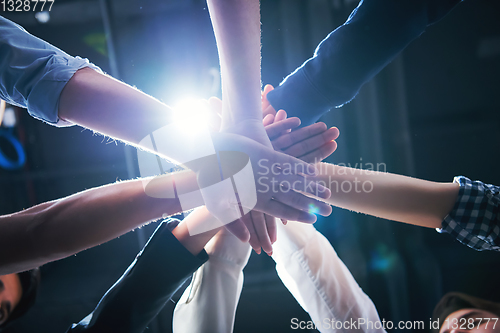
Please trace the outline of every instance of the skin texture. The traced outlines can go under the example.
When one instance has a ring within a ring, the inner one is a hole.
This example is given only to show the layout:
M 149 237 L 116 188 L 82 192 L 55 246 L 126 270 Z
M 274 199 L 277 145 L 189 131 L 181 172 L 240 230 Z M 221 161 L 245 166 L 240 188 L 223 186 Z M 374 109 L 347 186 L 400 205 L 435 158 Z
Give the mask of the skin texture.
M 275 150 L 298 158 L 309 163 L 314 163 L 322 160 L 333 153 L 337 146 L 335 141 L 339 135 L 339 130 L 335 127 L 329 128 L 323 123 L 318 123 L 296 130 L 300 125 L 300 121 L 297 117 L 288 118 L 284 110 L 275 111 L 265 98 L 268 92 L 272 90 L 272 85 L 267 85 L 264 90 L 262 104 L 263 125 L 272 145 Z M 268 255 L 272 255 L 272 245 L 276 240 L 276 218 L 253 211 L 245 216 L 237 222 L 225 226 L 243 242 L 248 241 L 254 250 L 260 255 L 262 248 Z M 222 101 L 216 98 L 210 98 L 208 102 L 211 112 L 218 114 L 222 114 Z M 318 207 L 318 213 L 325 216 L 331 213 L 331 207 Z M 220 127 L 215 126 L 213 130 L 218 131 Z
M 450 314 L 445 320 L 439 332 L 442 333 L 466 333 L 470 332 L 479 333 L 489 333 L 500 332 L 500 325 L 498 316 L 488 311 L 471 308 L 469 309 L 461 309 Z M 489 322 L 487 318 L 490 318 Z
M 18 304 L 22 296 L 22 287 L 19 278 L 17 274 L 10 274 L 6 275 L 0 276 L 0 325 L 6 322 L 9 316 Z
M 260 105 L 261 95 L 260 52 L 260 9 L 259 0 L 208 0 L 207 2 L 218 48 L 222 80 L 223 121 L 222 131 L 228 127 L 247 120 L 255 120 L 263 133 L 262 118 Z
M 6 274 L 28 270 L 51 261 L 61 259 L 93 246 L 106 242 L 153 220 L 160 218 L 163 214 L 172 215 L 181 211 L 180 205 L 177 198 L 167 199 L 154 198 L 147 195 L 144 190 L 142 180 L 133 180 L 104 186 L 88 190 L 60 199 L 44 203 L 16 213 L 2 216 L 0 218 L 0 274 Z M 164 187 L 171 186 L 171 180 L 167 178 Z M 179 180 L 179 182 L 190 182 L 189 178 Z
M 186 249 L 194 255 L 198 255 L 203 249 L 210 239 L 218 233 L 223 228 L 221 227 L 212 229 L 204 233 L 194 235 L 190 235 L 189 229 L 201 224 L 211 223 L 215 219 L 204 206 L 196 209 L 187 216 L 172 232 L 172 233 Z
M 432 228 L 439 228 L 443 219 L 452 209 L 458 195 L 459 185 L 455 183 L 437 183 L 390 173 L 350 168 L 326 163 L 317 164 L 320 182 L 331 190 L 332 196 L 325 201 L 338 207 L 387 219 Z M 278 114 L 267 99 L 267 94 L 274 89 L 271 85 L 266 85 L 262 94 L 262 107 L 264 118 Z M 281 145 L 284 138 L 273 141 L 273 146 L 280 147 L 283 152 L 296 156 L 294 152 L 297 147 L 282 149 Z M 313 143 L 306 140 L 301 143 Z M 323 148 L 325 152 L 329 152 L 328 148 Z
M 444 217 L 452 210 L 459 191 L 459 185 L 455 183 L 438 183 L 389 173 L 350 168 L 321 162 L 319 166 L 320 172 L 319 177 L 331 191 L 333 195 L 325 201 L 338 207 L 386 219 L 432 228 L 439 228 Z

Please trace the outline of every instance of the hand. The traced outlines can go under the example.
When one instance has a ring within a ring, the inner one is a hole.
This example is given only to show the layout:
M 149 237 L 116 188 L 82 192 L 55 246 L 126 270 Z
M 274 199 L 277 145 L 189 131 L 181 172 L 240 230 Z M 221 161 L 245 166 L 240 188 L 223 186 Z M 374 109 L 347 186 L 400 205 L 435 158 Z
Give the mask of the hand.
M 266 131 L 275 149 L 280 150 L 284 150 L 294 157 L 298 157 L 309 162 L 313 161 L 318 162 L 330 155 L 334 152 L 337 146 L 335 140 L 339 134 L 338 128 L 330 128 L 329 131 L 324 123 L 319 123 L 308 126 L 292 132 L 289 132 L 300 125 L 298 118 L 287 118 L 285 110 L 281 110 L 276 113 L 266 115 L 263 121 Z M 272 245 L 276 240 L 276 221 L 274 217 L 266 216 L 258 212 L 254 211 L 242 218 L 243 223 L 250 233 L 250 238 L 249 242 L 253 249 L 259 254 L 261 253 L 261 247 L 268 255 L 272 255 Z M 237 235 L 242 232 L 243 227 L 235 223 L 225 226 Z M 283 224 L 287 224 L 286 220 L 282 219 Z
M 287 116 L 285 110 L 279 110 L 275 116 L 269 114 L 265 117 L 264 122 L 267 133 L 271 140 L 274 149 L 307 162 L 317 163 L 329 156 L 336 150 L 337 146 L 335 141 L 339 135 L 339 130 L 335 127 L 328 129 L 325 123 L 319 122 L 290 132 L 290 121 L 295 118 L 286 119 Z
M 311 128 L 304 129 L 292 135 L 287 135 L 293 129 L 300 125 L 300 120 L 297 118 L 292 118 L 286 119 L 286 113 L 281 110 L 277 116 L 272 115 L 265 117 L 264 122 L 267 136 L 277 140 L 276 145 L 284 148 L 288 148 L 292 153 L 296 153 L 312 160 L 325 157 L 333 152 L 337 144 L 329 142 L 338 136 L 338 129 L 333 129 L 327 132 L 324 124 L 315 125 Z M 227 229 L 234 233 L 240 240 L 247 241 L 250 237 L 250 244 L 259 254 L 261 246 L 267 254 L 272 254 L 272 244 L 276 239 L 276 225 L 275 218 L 255 211 L 245 215 L 243 218 L 236 222 L 226 225 Z M 222 102 L 216 98 L 210 98 L 207 103 L 214 114 L 221 114 Z M 247 122 L 244 126 L 240 126 L 238 131 L 249 133 L 255 137 L 255 131 L 250 130 L 257 127 L 255 124 L 250 124 Z M 309 140 L 310 144 L 295 146 L 303 140 Z M 328 213 L 330 213 L 330 208 L 328 207 Z M 330 151 L 325 152 L 325 148 Z
M 298 221 L 312 223 L 316 221 L 316 215 L 309 213 L 311 206 L 316 207 L 320 215 L 331 214 L 331 207 L 317 200 L 304 195 L 298 191 L 310 194 L 324 199 L 330 197 L 330 191 L 323 186 L 312 181 L 313 177 L 306 175 L 316 171 L 311 169 L 311 165 L 298 159 L 266 147 L 248 138 L 239 135 L 228 133 L 220 133 L 213 137 L 215 145 L 219 155 L 224 180 L 242 169 L 249 159 L 251 166 L 248 172 L 252 172 L 253 179 L 245 184 L 245 188 L 241 187 L 237 190 L 243 210 L 250 208 L 281 218 L 292 219 L 298 218 Z M 241 199 L 251 194 L 252 190 L 257 192 L 257 201 L 254 207 L 245 206 L 245 203 Z M 244 152 L 246 160 L 230 157 L 228 152 L 239 152 Z M 250 123 L 246 128 L 250 128 Z

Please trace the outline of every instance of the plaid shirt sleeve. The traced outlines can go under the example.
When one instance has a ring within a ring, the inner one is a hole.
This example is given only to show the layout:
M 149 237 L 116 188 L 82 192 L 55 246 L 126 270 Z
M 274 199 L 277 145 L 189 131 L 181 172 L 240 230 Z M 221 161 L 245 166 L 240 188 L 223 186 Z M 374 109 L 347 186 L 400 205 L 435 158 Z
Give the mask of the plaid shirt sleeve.
M 445 233 L 449 233 L 462 243 L 478 251 L 487 250 L 493 250 L 500 251 L 500 186 L 486 184 L 480 181 L 474 181 L 462 176 L 454 177 L 454 182 L 458 183 L 460 187 L 459 193 L 453 209 L 443 220 L 441 229 L 437 229 L 438 232 Z

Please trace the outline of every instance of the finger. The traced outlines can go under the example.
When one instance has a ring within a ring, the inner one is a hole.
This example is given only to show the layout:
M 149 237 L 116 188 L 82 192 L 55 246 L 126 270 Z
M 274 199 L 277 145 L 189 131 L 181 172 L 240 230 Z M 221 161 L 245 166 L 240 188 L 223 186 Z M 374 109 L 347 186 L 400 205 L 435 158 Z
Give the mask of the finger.
M 287 225 L 288 221 L 284 219 L 280 219 L 283 225 Z
M 318 214 L 324 216 L 330 215 L 332 211 L 332 207 L 328 204 L 306 196 L 304 194 L 293 191 L 292 190 L 286 191 L 283 189 L 272 196 L 277 201 L 294 208 L 306 212 L 314 214 Z
M 334 128 L 325 131 L 317 135 L 315 135 L 299 142 L 283 150 L 284 153 L 293 156 L 298 157 L 312 152 L 325 144 L 334 140 L 338 137 L 338 129 Z
M 275 200 L 269 200 L 259 211 L 275 217 L 299 222 L 308 223 L 312 223 L 316 222 L 317 218 L 314 214 L 302 211 L 289 206 Z
M 274 87 L 270 84 L 266 84 L 263 90 L 262 95 L 264 97 L 266 97 L 268 93 L 274 89 Z
M 280 147 L 276 149 L 282 149 L 287 148 L 308 138 L 312 137 L 321 133 L 327 130 L 327 127 L 325 123 L 319 122 L 284 135 L 280 137 L 273 141 L 273 146 Z
M 222 115 L 222 102 L 219 98 L 215 97 L 211 97 L 208 99 L 208 103 L 211 111 L 215 112 L 217 114 Z
M 273 122 L 277 123 L 286 119 L 287 117 L 287 113 L 283 110 L 279 110 L 276 115 L 275 117 L 275 121 Z M 286 129 L 280 134 L 283 135 L 287 133 L 289 133 L 293 130 L 291 129 Z M 300 119 L 299 120 L 300 122 Z
M 270 125 L 273 124 L 275 118 L 274 115 L 270 114 L 268 114 L 264 116 L 263 121 L 263 126 L 265 127 Z
M 265 218 L 263 213 L 255 211 L 251 211 L 251 218 L 259 241 L 262 248 L 268 255 L 272 254 L 272 243 L 268 231 Z
M 247 214 L 242 218 L 250 234 L 249 244 L 257 254 L 261 254 L 261 243 L 259 239 L 258 235 L 255 229 L 252 214 L 252 212 L 251 212 Z
M 225 228 L 243 242 L 249 242 L 250 238 L 250 233 L 247 228 L 245 224 L 242 220 L 243 219 L 239 219 L 231 223 L 225 225 Z
M 264 216 L 266 221 L 267 231 L 267 235 L 268 233 L 271 243 L 272 244 L 274 244 L 276 242 L 277 238 L 277 230 L 276 219 L 272 216 L 265 214 Z M 272 250 L 271 253 L 270 255 L 272 255 Z
M 274 175 L 269 181 L 273 184 L 272 189 L 273 193 L 281 191 L 282 192 L 287 193 L 288 190 L 292 190 L 307 193 L 319 198 L 324 199 L 329 199 L 331 195 L 331 191 L 325 186 L 323 181 L 319 181 L 318 177 L 311 176 L 307 176 L 291 174 L 282 174 L 278 175 Z
M 315 163 L 319 162 L 323 160 L 329 156 L 335 151 L 337 147 L 337 143 L 334 141 L 332 141 L 327 143 L 315 150 L 309 153 L 299 157 L 302 160 L 309 163 Z
M 262 95 L 262 108 L 263 110 L 270 104 L 267 98 L 267 94 L 275 88 L 272 85 L 268 84 L 264 87 L 264 88 L 261 95 Z
M 275 118 L 275 123 L 281 121 L 285 120 L 287 118 L 287 114 L 286 111 L 282 110 L 279 110 L 276 115 Z
M 273 114 L 271 115 L 275 116 L 277 112 L 275 110 L 271 105 L 269 105 L 261 110 L 263 110 L 263 117 L 264 117 L 269 114 Z
M 300 119 L 296 117 L 292 117 L 278 122 L 274 121 L 275 122 L 266 126 L 265 127 L 266 133 L 267 133 L 269 138 L 272 140 L 278 137 L 285 131 L 291 129 L 297 128 L 300 124 Z
M 319 170 L 317 170 L 316 166 L 307 163 L 299 159 L 271 149 L 262 147 L 264 148 L 259 150 L 261 157 L 258 163 L 259 168 L 258 173 L 262 175 L 268 175 L 270 172 L 274 175 L 280 174 L 282 171 L 286 170 L 287 174 L 295 174 L 316 175 Z

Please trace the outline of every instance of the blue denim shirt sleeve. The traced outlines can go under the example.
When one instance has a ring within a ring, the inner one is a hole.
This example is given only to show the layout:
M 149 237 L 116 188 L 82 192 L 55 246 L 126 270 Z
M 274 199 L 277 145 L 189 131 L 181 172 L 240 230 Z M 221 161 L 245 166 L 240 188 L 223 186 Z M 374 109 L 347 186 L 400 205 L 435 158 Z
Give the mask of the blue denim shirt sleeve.
M 20 26 L 0 16 L 0 97 L 9 103 L 28 109 L 29 115 L 56 126 L 67 126 L 73 124 L 59 120 L 58 113 L 59 96 L 65 85 L 77 70 L 86 67 L 90 67 L 100 72 L 102 71 L 86 59 L 71 56 L 46 42 L 30 34 Z
M 422 34 L 428 26 L 436 22 L 446 15 L 460 0 L 362 0 L 344 24 L 329 34 L 318 46 L 313 56 L 283 80 L 279 87 L 270 92 L 267 96 L 271 104 L 276 110 L 283 109 L 291 116 L 306 115 L 307 122 L 312 122 L 334 107 L 339 107 L 353 99 L 364 84 L 370 80 L 398 55 L 408 44 Z

